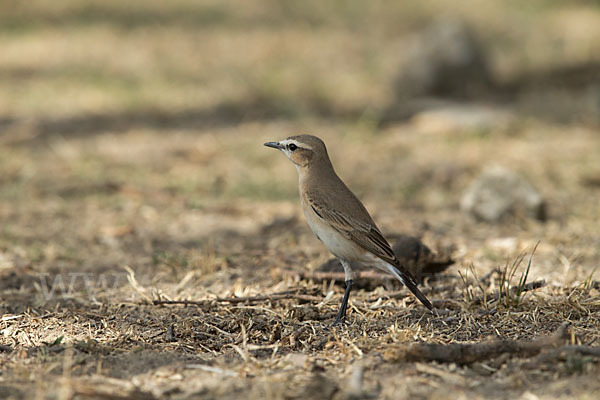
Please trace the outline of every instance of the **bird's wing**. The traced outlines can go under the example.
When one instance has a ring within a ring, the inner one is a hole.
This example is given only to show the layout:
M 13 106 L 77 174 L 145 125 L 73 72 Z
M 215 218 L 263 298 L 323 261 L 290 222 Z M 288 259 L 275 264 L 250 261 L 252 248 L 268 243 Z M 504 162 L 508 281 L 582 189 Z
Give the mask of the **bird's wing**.
M 314 192 L 306 192 L 305 199 L 313 210 L 320 218 L 334 229 L 364 249 L 370 252 L 389 264 L 390 272 L 400 279 L 404 284 L 429 310 L 433 309 L 431 302 L 426 297 L 418 288 L 413 276 L 410 273 L 399 261 L 396 257 L 390 245 L 379 230 L 366 210 L 356 198 L 352 199 L 354 203 L 354 210 L 358 212 L 359 217 L 353 217 L 332 206 L 332 202 L 327 200 L 329 198 L 321 193 L 316 197 Z
M 361 205 L 361 207 L 366 215 L 360 219 L 341 212 L 330 204 L 327 204 L 327 197 L 321 196 L 315 196 L 314 193 L 309 192 L 305 194 L 308 203 L 313 210 L 320 218 L 334 229 L 366 250 L 372 253 L 383 260 L 394 265 L 400 264 L 399 263 L 391 247 L 371 218 Z

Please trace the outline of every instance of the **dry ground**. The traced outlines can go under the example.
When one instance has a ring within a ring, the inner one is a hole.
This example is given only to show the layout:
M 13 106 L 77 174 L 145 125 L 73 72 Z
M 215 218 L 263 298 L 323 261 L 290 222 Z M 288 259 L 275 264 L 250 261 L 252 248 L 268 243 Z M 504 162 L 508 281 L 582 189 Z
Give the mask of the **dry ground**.
M 538 101 L 535 95 L 520 99 L 523 109 L 504 104 L 501 119 L 475 126 L 434 113 L 380 125 L 377 114 L 394 100 L 392 85 L 405 36 L 440 12 L 457 12 L 480 30 L 499 80 L 563 62 L 596 62 L 600 10 L 584 4 L 532 2 L 527 8 L 508 1 L 485 6 L 474 0 L 450 7 L 438 2 L 405 2 L 400 6 L 273 2 L 168 2 L 86 2 L 35 2 L 34 7 L 0 5 L 0 297 L 0 397 L 5 398 L 384 398 L 593 398 L 600 389 L 598 360 L 592 356 L 535 354 L 498 355 L 464 364 L 406 360 L 402 349 L 413 343 L 479 343 L 497 338 L 528 341 L 551 334 L 565 321 L 570 321 L 569 334 L 561 343 L 598 346 L 600 295 L 593 275 L 600 262 L 600 142 L 596 121 L 550 114 L 531 117 L 527 101 Z M 342 285 L 302 279 L 282 272 L 313 270 L 331 257 L 304 224 L 297 202 L 296 171 L 282 155 L 261 145 L 301 131 L 317 134 L 325 140 L 338 172 L 364 201 L 384 233 L 417 235 L 435 251 L 453 256 L 457 263 L 423 285 L 439 311 L 431 315 L 402 288 L 390 282 L 374 289 L 363 287 L 352 294 L 349 327 L 329 328 L 344 290 Z M 548 201 L 549 221 L 539 222 L 517 217 L 492 225 L 477 222 L 459 211 L 460 195 L 486 165 L 507 165 L 529 179 Z M 516 284 L 537 242 L 528 281 L 544 279 L 549 283 L 516 302 L 514 297 L 493 302 L 475 300 L 498 292 L 501 270 L 527 254 L 511 284 Z M 217 298 L 271 295 L 284 292 L 291 298 L 237 303 L 219 302 Z M 210 300 L 200 306 L 152 305 L 154 299 Z

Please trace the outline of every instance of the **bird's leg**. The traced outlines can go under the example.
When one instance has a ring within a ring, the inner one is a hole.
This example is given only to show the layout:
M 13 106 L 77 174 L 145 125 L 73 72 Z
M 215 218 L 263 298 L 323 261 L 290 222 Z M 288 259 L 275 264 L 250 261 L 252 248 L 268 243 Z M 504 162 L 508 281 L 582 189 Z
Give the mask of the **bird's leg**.
M 353 283 L 352 279 L 346 281 L 346 288 L 344 296 L 340 307 L 335 321 L 332 326 L 336 326 L 345 323 L 347 306 L 348 304 L 349 297 L 352 287 Z
M 346 286 L 345 293 L 343 298 L 335 321 L 332 326 L 335 326 L 345 323 L 346 313 L 347 308 L 350 294 L 354 280 L 354 274 L 348 261 L 340 259 L 341 264 L 344 268 L 345 274 L 346 279 L 345 280 Z

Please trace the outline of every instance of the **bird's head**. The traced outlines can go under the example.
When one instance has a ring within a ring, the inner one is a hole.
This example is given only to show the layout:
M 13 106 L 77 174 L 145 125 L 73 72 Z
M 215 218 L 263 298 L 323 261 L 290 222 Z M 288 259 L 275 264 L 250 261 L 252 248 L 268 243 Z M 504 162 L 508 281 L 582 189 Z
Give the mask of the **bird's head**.
M 278 142 L 268 142 L 263 144 L 266 146 L 281 150 L 298 168 L 306 168 L 316 163 L 325 162 L 329 163 L 329 159 L 326 147 L 323 141 L 316 136 L 308 135 L 299 135 L 297 136 L 292 136 Z

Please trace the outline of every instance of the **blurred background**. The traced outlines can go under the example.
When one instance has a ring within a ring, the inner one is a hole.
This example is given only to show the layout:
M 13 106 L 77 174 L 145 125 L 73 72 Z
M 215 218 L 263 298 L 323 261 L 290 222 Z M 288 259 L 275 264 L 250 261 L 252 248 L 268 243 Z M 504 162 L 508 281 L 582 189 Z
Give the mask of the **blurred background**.
M 479 100 L 518 101 L 527 111 L 560 120 L 598 123 L 598 70 L 600 25 L 597 2 L 544 0 L 487 2 L 474 0 L 453 4 L 441 1 L 409 1 L 398 4 L 352 1 L 249 1 L 242 4 L 226 1 L 134 1 L 124 4 L 114 1 L 3 2 L 1 6 L 2 54 L 2 115 L 4 128 L 13 128 L 27 120 L 43 135 L 126 130 L 136 128 L 205 129 L 210 123 L 235 125 L 249 120 L 333 118 L 351 121 L 368 117 L 378 122 L 395 116 L 384 113 L 404 96 L 468 97 Z M 555 96 L 554 103 L 547 100 L 549 92 Z M 411 110 L 396 110 L 402 115 Z
M 442 1 L 204 0 L 0 0 L 0 394 L 0 398 L 72 398 L 76 393 L 99 398 L 239 398 L 242 391 L 249 398 L 343 398 L 343 389 L 360 387 L 364 365 L 366 386 L 381 388 L 384 398 L 427 398 L 434 390 L 442 398 L 536 398 L 534 388 L 564 393 L 567 399 L 598 386 L 596 364 L 588 357 L 543 352 L 531 367 L 504 357 L 467 366 L 383 361 L 391 345 L 410 343 L 480 342 L 495 337 L 529 340 L 553 332 L 564 319 L 573 322 L 568 344 L 598 344 L 600 235 L 600 2 L 551 0 Z M 324 139 L 338 174 L 363 201 L 384 234 L 405 253 L 399 257 L 449 269 L 426 279 L 422 289 L 442 311 L 431 317 L 392 281 L 361 279 L 352 293 L 350 319 L 354 324 L 333 340 L 328 328 L 343 292 L 343 282 L 310 274 L 324 271 L 331 256 L 308 229 L 299 206 L 296 170 L 283 155 L 262 143 L 308 132 Z M 273 302 L 217 304 L 207 298 L 283 293 L 308 296 Z M 151 302 L 156 299 L 205 300 L 203 307 L 155 306 Z M 548 283 L 521 301 L 520 286 L 542 279 Z M 488 304 L 488 295 L 500 299 L 500 287 L 517 296 Z M 375 398 L 354 392 L 349 398 Z
M 528 1 L 290 1 L 56 1 L 0 2 L 0 252 L 4 274 L 119 269 L 124 263 L 168 280 L 178 268 L 213 273 L 229 266 L 265 266 L 259 259 L 238 261 L 254 248 L 257 254 L 297 254 L 286 263 L 320 262 L 330 257 L 307 230 L 299 212 L 295 170 L 282 155 L 263 147 L 262 142 L 308 132 L 324 138 L 339 173 L 366 203 L 385 233 L 407 232 L 423 238 L 431 246 L 449 250 L 464 264 L 474 261 L 484 269 L 540 240 L 547 249 L 547 268 L 540 275 L 555 274 L 563 279 L 576 265 L 587 275 L 598 262 L 598 218 L 600 91 L 600 2 L 540 0 Z M 468 193 L 482 173 L 500 181 L 516 179 L 508 206 L 484 203 L 509 189 L 493 187 L 483 194 Z M 258 245 L 249 239 L 273 227 L 284 226 L 283 233 Z

